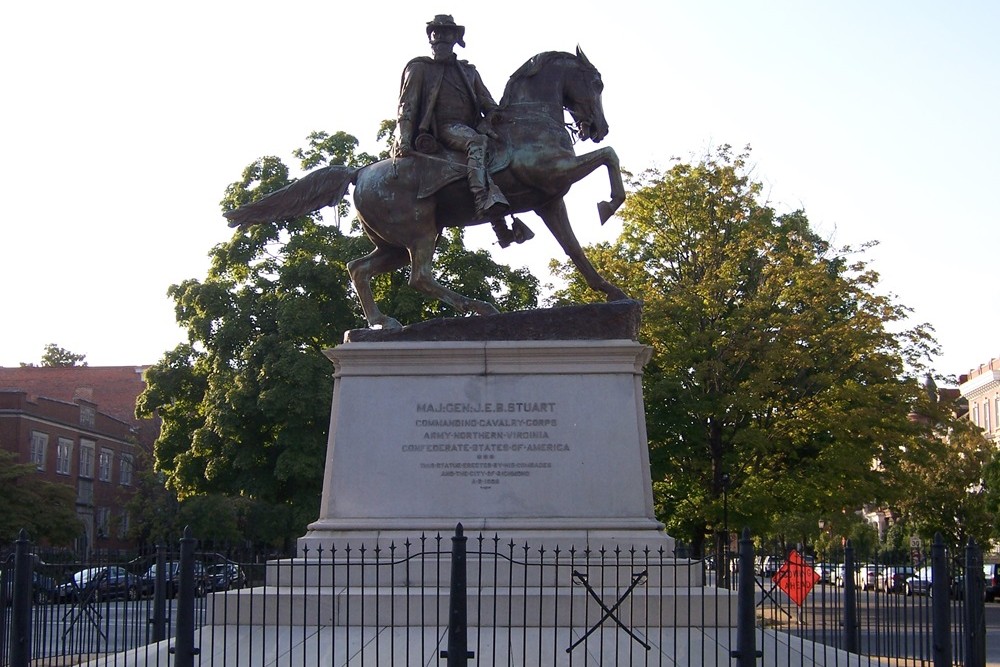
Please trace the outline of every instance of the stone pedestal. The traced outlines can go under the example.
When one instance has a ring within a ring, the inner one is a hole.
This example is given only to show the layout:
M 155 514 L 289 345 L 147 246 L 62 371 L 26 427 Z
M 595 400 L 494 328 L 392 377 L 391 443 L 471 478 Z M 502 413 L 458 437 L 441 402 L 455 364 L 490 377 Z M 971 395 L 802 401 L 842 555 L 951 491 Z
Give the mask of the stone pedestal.
M 551 340 L 352 340 L 327 352 L 335 367 L 335 382 L 323 495 L 319 516 L 299 543 L 300 552 L 339 542 L 386 542 L 421 533 L 449 533 L 460 521 L 469 535 L 480 532 L 534 544 L 584 547 L 619 546 L 662 548 L 667 537 L 654 517 L 641 386 L 641 371 L 650 349 L 629 338 L 592 338 Z M 621 335 L 621 328 L 596 325 L 607 335 Z M 470 318 L 473 327 L 494 318 Z
M 626 302 L 421 323 L 398 332 L 356 331 L 328 354 L 336 370 L 321 514 L 299 541 L 300 558 L 269 562 L 265 587 L 213 594 L 208 603 L 210 623 L 197 639 L 202 654 L 226 665 L 269 664 L 383 665 L 438 662 L 447 645 L 451 575 L 450 536 L 461 521 L 475 557 L 468 565 L 467 638 L 480 664 L 713 664 L 729 660 L 736 618 L 735 597 L 728 591 L 703 587 L 702 563 L 673 559 L 673 542 L 654 518 L 640 377 L 650 350 L 637 342 L 639 304 Z M 168 641 L 128 657 L 123 664 L 155 664 L 168 653 Z

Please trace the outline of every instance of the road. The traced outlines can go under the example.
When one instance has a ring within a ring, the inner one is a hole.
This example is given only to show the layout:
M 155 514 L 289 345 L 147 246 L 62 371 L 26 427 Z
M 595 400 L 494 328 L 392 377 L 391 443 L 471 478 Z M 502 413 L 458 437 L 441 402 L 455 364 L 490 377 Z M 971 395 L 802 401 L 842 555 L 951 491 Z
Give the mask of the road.
M 929 659 L 932 655 L 932 620 L 931 599 L 924 596 L 909 597 L 899 594 L 857 590 L 857 597 L 860 652 L 877 657 L 919 657 Z M 843 589 L 827 585 L 814 587 L 800 609 L 772 585 L 769 579 L 765 585 L 758 576 L 758 615 L 767 626 L 828 645 L 844 647 L 843 626 L 844 614 Z M 1000 602 L 987 602 L 985 606 L 986 644 L 987 667 L 1000 667 Z M 965 635 L 961 617 L 963 612 L 960 602 L 951 601 L 952 616 L 951 639 L 954 654 L 964 656 Z
M 35 607 L 32 642 L 34 658 L 61 655 L 113 653 L 144 645 L 156 639 L 152 625 L 153 607 L 151 598 L 132 602 L 114 601 L 86 604 L 49 604 Z M 173 634 L 176 616 L 176 600 L 167 600 L 164 629 L 168 638 Z M 199 623 L 204 615 L 204 597 L 195 601 L 195 621 Z
M 1000 667 L 1000 602 L 994 602 L 990 603 L 986 603 L 985 615 L 986 627 L 986 645 L 987 667 Z

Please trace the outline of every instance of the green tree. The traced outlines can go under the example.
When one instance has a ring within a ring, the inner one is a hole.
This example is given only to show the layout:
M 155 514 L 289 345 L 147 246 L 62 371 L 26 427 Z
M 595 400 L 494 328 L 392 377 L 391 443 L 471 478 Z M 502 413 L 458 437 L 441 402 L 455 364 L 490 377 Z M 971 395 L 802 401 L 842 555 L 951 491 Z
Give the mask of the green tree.
M 654 349 L 643 380 L 657 511 L 672 535 L 691 541 L 697 550 L 711 533 L 722 530 L 723 475 L 729 474 L 729 525 L 748 526 L 757 535 L 797 540 L 805 524 L 817 528 L 819 518 L 845 515 L 866 502 L 888 499 L 877 462 L 890 466 L 905 450 L 913 430 L 906 413 L 920 387 L 904 374 L 907 367 L 919 368 L 935 345 L 926 325 L 898 332 L 910 311 L 874 290 L 878 277 L 852 248 L 834 249 L 813 231 L 803 210 L 780 215 L 761 199 L 761 186 L 747 175 L 747 153 L 735 155 L 727 145 L 696 164 L 679 163 L 667 172 L 648 171 L 632 183 L 633 190 L 620 213 L 625 225 L 619 240 L 588 251 L 601 272 L 644 303 L 642 340 Z M 593 298 L 566 263 L 555 267 L 568 284 L 555 298 L 577 301 Z
M 131 519 L 127 537 L 134 542 L 142 549 L 175 542 L 181 536 L 182 526 L 179 520 L 179 504 L 175 494 L 166 488 L 164 475 L 153 470 L 148 463 L 137 467 L 135 492 L 126 504 L 126 508 Z
M 64 367 L 87 366 L 86 358 L 86 354 L 77 354 L 60 347 L 54 343 L 46 344 L 40 365 L 43 367 Z M 34 364 L 21 362 L 21 367 L 34 366 Z
M 155 447 L 155 466 L 181 500 L 204 494 L 220 494 L 248 499 L 260 516 L 280 517 L 286 536 L 300 536 L 307 522 L 316 518 L 322 482 L 332 387 L 332 366 L 322 352 L 342 342 L 344 330 L 365 326 L 351 287 L 345 263 L 373 249 L 355 223 L 345 232 L 338 226 L 321 224 L 319 213 L 235 232 L 229 241 L 212 248 L 210 272 L 204 281 L 191 279 L 170 288 L 178 322 L 187 330 L 189 342 L 170 351 L 146 372 L 147 390 L 138 398 L 137 415 L 162 417 L 162 428 Z M 441 282 L 509 309 L 534 307 L 539 283 L 531 274 L 495 264 L 486 253 L 465 250 L 459 230 L 444 235 L 437 268 Z M 278 158 L 264 157 L 247 167 L 240 180 L 228 187 L 221 207 L 228 211 L 288 184 L 289 170 Z M 403 324 L 449 312 L 408 287 L 401 271 L 378 279 L 375 294 Z M 295 152 L 305 168 L 328 164 L 364 165 L 377 157 L 356 151 L 357 139 L 344 133 L 312 133 L 307 147 Z M 273 542 L 273 535 L 261 534 L 256 539 Z
M 991 453 L 988 461 L 984 467 L 983 474 L 984 500 L 987 512 L 991 520 L 991 531 L 988 539 L 995 540 L 1000 540 L 1000 449 L 994 449 Z
M 83 526 L 77 516 L 75 508 L 76 494 L 72 486 L 48 482 L 39 478 L 33 463 L 19 464 L 15 453 L 0 449 L 0 506 L 3 510 L 0 514 L 0 542 L 9 543 L 16 539 L 21 529 L 26 530 L 30 539 L 36 542 L 44 541 L 54 546 L 68 546 L 81 534 Z
M 963 547 L 971 537 L 980 545 L 986 545 L 992 536 L 996 514 L 990 511 L 988 487 L 989 469 L 995 448 L 978 427 L 966 418 L 956 415 L 952 404 L 940 401 L 932 381 L 928 381 L 926 391 L 914 406 L 913 419 L 922 427 L 919 444 L 909 449 L 906 456 L 901 458 L 897 469 L 891 472 L 892 484 L 899 488 L 898 499 L 892 507 L 928 545 L 939 532 L 948 546 Z

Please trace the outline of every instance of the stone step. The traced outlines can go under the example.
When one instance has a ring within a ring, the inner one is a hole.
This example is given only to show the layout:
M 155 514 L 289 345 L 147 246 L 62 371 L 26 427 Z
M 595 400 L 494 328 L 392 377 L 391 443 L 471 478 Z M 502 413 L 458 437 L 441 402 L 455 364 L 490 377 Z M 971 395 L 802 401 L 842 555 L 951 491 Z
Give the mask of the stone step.
M 645 587 L 667 589 L 701 587 L 705 582 L 702 562 L 679 559 L 610 558 L 602 559 L 512 561 L 504 557 L 490 557 L 467 559 L 466 578 L 470 586 L 496 586 L 517 587 L 581 585 L 580 575 L 585 576 L 594 587 L 629 586 L 635 576 L 642 574 Z M 365 586 L 448 587 L 451 579 L 451 556 L 447 555 L 408 559 L 401 558 L 393 559 L 384 554 L 377 557 L 369 555 L 368 559 L 339 559 L 324 561 L 300 558 L 272 561 L 266 564 L 266 582 L 272 585 L 297 587 L 338 586 Z
M 626 625 L 648 627 L 734 627 L 736 622 L 736 594 L 727 590 L 703 587 L 666 589 L 638 586 L 618 604 L 628 587 L 602 587 L 593 589 L 593 594 L 580 585 L 572 586 L 512 588 L 470 587 L 467 599 L 468 626 L 590 627 L 599 622 L 606 613 L 594 595 Z M 215 625 L 391 627 L 413 627 L 448 624 L 449 589 L 433 587 L 414 588 L 400 587 L 270 586 L 211 594 L 208 602 L 209 622 Z

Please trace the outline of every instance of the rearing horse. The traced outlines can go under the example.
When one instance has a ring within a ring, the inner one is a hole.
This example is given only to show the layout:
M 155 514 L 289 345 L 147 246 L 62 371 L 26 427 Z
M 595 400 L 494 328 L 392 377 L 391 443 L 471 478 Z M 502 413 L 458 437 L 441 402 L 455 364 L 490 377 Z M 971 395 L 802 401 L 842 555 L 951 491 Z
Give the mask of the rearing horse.
M 610 146 L 577 157 L 564 123 L 564 109 L 571 112 L 579 139 L 600 142 L 609 132 L 602 105 L 603 84 L 600 74 L 578 47 L 576 54 L 549 51 L 532 57 L 509 78 L 493 128 L 510 148 L 509 166 L 493 174 L 493 179 L 510 201 L 510 213 L 534 211 L 542 220 L 592 289 L 605 293 L 609 302 L 628 298 L 625 293 L 602 277 L 588 260 L 571 227 L 563 198 L 573 184 L 603 165 L 607 167 L 611 186 L 611 200 L 597 204 L 602 225 L 626 199 L 618 158 Z M 436 157 L 419 155 L 385 160 L 357 169 L 341 166 L 326 166 L 263 198 L 225 214 L 234 227 L 300 216 L 340 202 L 350 183 L 354 184 L 353 201 L 364 230 L 376 248 L 367 256 L 348 262 L 348 270 L 370 327 L 401 328 L 399 321 L 380 312 L 370 287 L 372 277 L 411 264 L 410 285 L 463 313 L 498 314 L 492 304 L 463 296 L 439 284 L 433 276 L 432 262 L 438 237 L 444 228 L 471 226 L 489 221 L 476 216 L 474 202 L 462 177 L 427 195 L 421 192 L 421 176 Z

